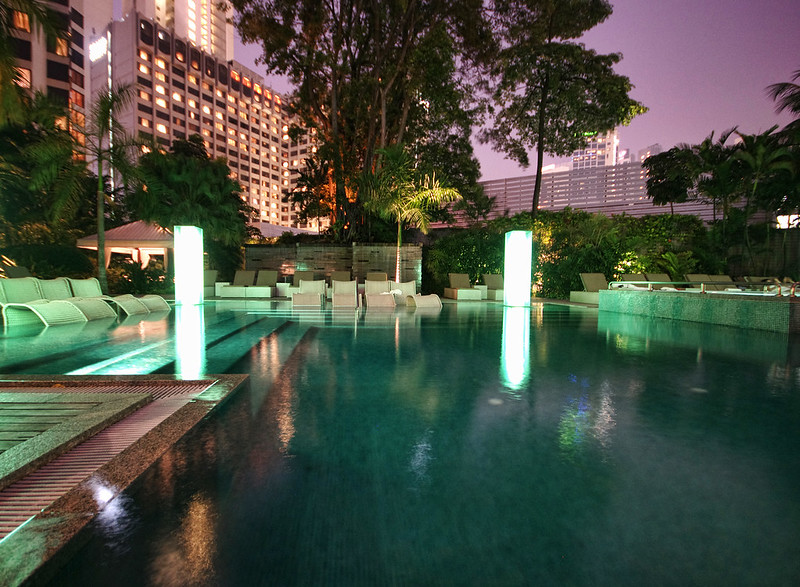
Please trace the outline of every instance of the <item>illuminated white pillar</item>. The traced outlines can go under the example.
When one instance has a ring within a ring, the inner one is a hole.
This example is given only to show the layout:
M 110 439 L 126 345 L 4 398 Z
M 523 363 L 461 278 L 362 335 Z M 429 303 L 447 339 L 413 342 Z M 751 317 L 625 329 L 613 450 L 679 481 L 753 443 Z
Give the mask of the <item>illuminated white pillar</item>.
M 195 305 L 203 303 L 203 229 L 192 226 L 174 226 L 175 285 L 175 305 Z
M 501 359 L 501 378 L 504 385 L 513 390 L 521 389 L 527 384 L 529 374 L 530 340 L 530 308 L 522 306 L 508 307 L 503 308 L 503 321 Z
M 532 231 L 508 231 L 505 236 L 504 287 L 504 306 L 530 306 L 531 302 L 532 241 Z
M 176 305 L 175 310 L 176 315 L 175 336 L 176 364 L 176 374 L 180 379 L 189 380 L 202 379 L 205 375 L 205 336 L 203 306 L 199 305 L 186 305 Z

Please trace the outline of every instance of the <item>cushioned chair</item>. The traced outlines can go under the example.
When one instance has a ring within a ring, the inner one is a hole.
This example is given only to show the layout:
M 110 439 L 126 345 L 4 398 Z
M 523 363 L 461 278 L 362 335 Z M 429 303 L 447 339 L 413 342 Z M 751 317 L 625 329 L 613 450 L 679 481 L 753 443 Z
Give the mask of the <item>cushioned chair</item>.
M 387 273 L 383 272 L 368 272 L 365 277 L 365 281 L 388 281 L 388 277 Z
M 435 308 L 442 309 L 442 304 L 441 299 L 435 294 L 423 295 L 419 295 L 407 296 L 406 305 L 410 307 L 423 308 Z
M 299 285 L 299 291 L 292 294 L 292 299 L 293 305 L 300 305 L 319 306 L 323 303 L 325 298 L 326 284 L 324 280 L 300 280 Z
M 217 284 L 217 292 L 220 297 L 238 297 L 242 298 L 246 297 L 246 288 L 254 285 L 256 272 L 252 270 L 237 270 L 235 274 L 233 282 L 229 284 Z
M 343 281 L 333 280 L 331 287 L 331 298 L 333 307 L 343 307 L 354 308 L 358 307 L 358 292 L 357 281 L 353 280 Z
M 255 285 L 246 288 L 245 293 L 245 297 L 250 298 L 271 298 L 277 289 L 278 270 L 259 270 L 256 278 Z
M 212 297 L 216 295 L 215 289 L 215 285 L 217 278 L 218 274 L 218 270 L 204 270 L 204 298 L 208 298 Z
M 484 284 L 487 289 L 487 299 L 491 300 L 500 301 L 504 300 L 504 279 L 502 274 L 483 274 L 482 276 Z
M 416 295 L 416 281 L 401 282 L 389 281 L 389 290 L 394 296 L 396 305 L 407 305 L 407 297 Z
M 468 274 L 458 273 L 448 273 L 449 281 L 449 287 L 444 288 L 444 297 L 457 300 L 481 300 L 483 296 L 481 290 L 473 287 L 470 282 Z

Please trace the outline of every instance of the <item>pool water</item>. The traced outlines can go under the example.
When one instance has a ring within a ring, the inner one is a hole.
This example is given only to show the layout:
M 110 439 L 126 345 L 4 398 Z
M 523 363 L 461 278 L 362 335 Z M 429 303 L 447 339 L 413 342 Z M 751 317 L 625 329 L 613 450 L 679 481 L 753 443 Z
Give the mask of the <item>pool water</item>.
M 249 311 L 207 307 L 198 331 L 181 324 L 191 335 L 185 357 L 175 339 L 176 313 L 159 321 L 105 329 L 103 344 L 96 344 L 98 334 L 71 337 L 79 353 L 53 348 L 37 360 L 11 357 L 8 368 L 28 372 L 181 371 L 249 373 L 250 383 L 179 442 L 92 523 L 89 540 L 52 582 L 58 585 L 795 585 L 800 583 L 800 380 L 792 339 L 604 314 L 589 309 L 545 304 L 520 313 L 487 304 L 448 304 L 439 312 L 294 312 L 278 308 Z

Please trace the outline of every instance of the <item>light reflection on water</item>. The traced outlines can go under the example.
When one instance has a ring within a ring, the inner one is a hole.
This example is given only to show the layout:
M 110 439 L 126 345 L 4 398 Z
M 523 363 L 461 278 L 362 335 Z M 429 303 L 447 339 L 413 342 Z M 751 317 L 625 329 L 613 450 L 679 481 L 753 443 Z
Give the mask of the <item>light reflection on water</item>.
M 439 316 L 383 313 L 340 322 L 327 313 L 295 320 L 275 336 L 265 334 L 230 371 L 251 373 L 251 385 L 168 452 L 127 496 L 137 518 L 119 553 L 95 539 L 67 566 L 65 584 L 280 584 L 372 585 L 461 584 L 796 584 L 800 581 L 799 499 L 800 395 L 792 341 L 763 340 L 758 352 L 742 353 L 736 332 L 706 333 L 691 326 L 612 320 L 587 309 L 535 308 L 527 322 L 529 355 L 504 352 L 510 332 L 502 308 L 485 304 L 446 306 Z M 512 397 L 505 363 L 512 355 L 517 379 Z M 210 348 L 206 361 L 219 361 Z

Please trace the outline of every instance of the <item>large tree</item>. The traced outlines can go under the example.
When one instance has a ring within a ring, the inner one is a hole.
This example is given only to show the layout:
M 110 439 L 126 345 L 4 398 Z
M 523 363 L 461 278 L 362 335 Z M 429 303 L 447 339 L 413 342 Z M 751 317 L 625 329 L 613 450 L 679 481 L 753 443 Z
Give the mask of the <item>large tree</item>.
M 175 139 L 169 152 L 153 151 L 143 155 L 139 161 L 139 175 L 142 183 L 133 194 L 129 195 L 127 204 L 133 215 L 143 220 L 153 222 L 167 229 L 176 225 L 194 225 L 203 229 L 208 251 L 216 267 L 226 271 L 236 268 L 242 246 L 250 234 L 247 223 L 254 217 L 254 210 L 243 201 L 240 195 L 241 186 L 230 177 L 230 170 L 225 159 L 213 159 L 207 154 L 201 135 L 192 135 L 186 140 Z
M 495 26 L 502 46 L 493 70 L 496 81 L 493 96 L 495 115 L 490 127 L 481 134 L 483 138 L 524 166 L 529 164 L 528 152 L 532 149 L 537 153 L 535 186 L 531 212 L 537 212 L 541 188 L 541 172 L 544 154 L 564 156 L 585 145 L 588 135 L 608 131 L 646 110 L 642 105 L 629 97 L 632 86 L 627 77 L 615 73 L 613 67 L 622 57 L 618 54 L 601 55 L 574 40 L 611 15 L 611 4 L 605 0 L 496 0 L 495 5 Z
M 491 38 L 480 0 L 468 0 L 458 3 L 442 0 L 391 0 L 383 2 L 351 0 L 231 0 L 237 14 L 235 21 L 244 42 L 258 42 L 264 50 L 261 59 L 269 71 L 287 75 L 297 88 L 292 102 L 302 124 L 316 130 L 321 144 L 318 151 L 321 162 L 330 168 L 334 197 L 334 225 L 345 239 L 356 237 L 363 224 L 363 210 L 356 192 L 361 173 L 373 169 L 376 150 L 393 143 L 411 144 L 425 137 L 424 116 L 425 103 L 435 100 L 437 96 L 423 94 L 422 78 L 432 63 L 420 57 L 433 38 L 444 35 L 452 41 L 453 51 L 429 56 L 448 59 L 462 67 L 474 64 Z

